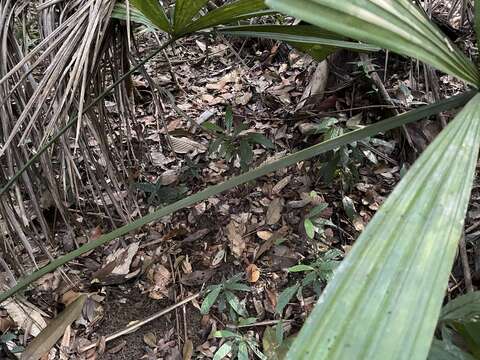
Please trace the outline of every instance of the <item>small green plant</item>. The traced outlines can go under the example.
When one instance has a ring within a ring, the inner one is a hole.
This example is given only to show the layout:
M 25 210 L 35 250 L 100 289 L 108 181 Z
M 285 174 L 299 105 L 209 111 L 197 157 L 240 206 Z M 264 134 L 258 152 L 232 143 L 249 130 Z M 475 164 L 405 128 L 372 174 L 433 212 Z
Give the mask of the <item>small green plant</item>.
M 267 360 L 267 357 L 260 351 L 258 343 L 252 334 L 243 335 L 238 333 L 226 330 L 223 330 L 214 332 L 214 336 L 218 338 L 226 339 L 226 342 L 222 344 L 215 354 L 213 360 L 220 360 L 225 358 L 228 354 L 232 354 L 232 359 L 235 358 L 239 360 L 246 360 L 251 359 L 249 354 L 252 353 L 260 359 Z
M 247 171 L 253 159 L 253 147 L 257 144 L 267 149 L 274 149 L 273 143 L 262 134 L 253 132 L 244 133 L 249 127 L 244 123 L 234 124 L 233 113 L 232 108 L 227 108 L 225 119 L 225 127 L 223 128 L 216 124 L 211 122 L 205 122 L 202 126 L 205 130 L 213 134 L 216 138 L 210 145 L 209 154 L 215 154 L 224 159 L 229 163 L 233 161 L 238 157 L 240 161 L 241 171 Z
M 301 264 L 288 268 L 288 273 L 304 273 L 305 275 L 303 279 L 292 286 L 285 289 L 279 296 L 275 310 L 278 314 L 282 314 L 284 309 L 291 299 L 297 294 L 299 298 L 302 294 L 303 290 L 307 287 L 312 287 L 316 294 L 319 296 L 322 290 L 322 285 L 328 282 L 333 275 L 334 271 L 340 263 L 340 260 L 343 255 L 338 249 L 333 249 L 326 252 L 315 261 L 309 264 Z
M 144 192 L 147 196 L 147 204 L 152 206 L 167 205 L 176 201 L 180 199 L 187 193 L 188 189 L 184 185 L 172 186 L 165 186 L 161 184 L 160 177 L 155 183 L 145 182 L 139 182 L 132 184 L 132 187 L 137 190 Z
M 374 152 L 372 151 L 373 145 L 381 145 L 390 148 L 393 146 L 386 141 L 376 138 L 366 138 L 357 142 L 353 142 L 347 145 L 338 148 L 326 154 L 321 162 L 320 172 L 323 179 L 327 184 L 331 183 L 336 177 L 342 179 L 345 188 L 349 189 L 359 178 L 358 170 L 359 164 L 363 164 L 367 160 L 377 166 L 378 160 Z M 315 124 L 310 124 L 305 131 L 307 135 L 323 135 L 323 140 L 326 141 L 333 139 L 360 128 L 361 116 L 355 116 L 350 119 L 340 119 L 332 117 L 327 117 L 319 119 Z
M 312 209 L 307 215 L 304 220 L 304 225 L 305 231 L 309 239 L 314 239 L 316 235 L 321 237 L 324 233 L 325 226 L 337 227 L 329 220 L 322 217 L 321 218 L 321 214 L 328 208 L 328 203 L 321 203 Z M 310 195 L 313 197 L 317 194 L 313 191 Z
M 2 350 L 2 348 L 4 352 L 8 354 L 8 353 L 15 354 L 21 353 L 26 349 L 22 346 L 18 345 L 16 345 L 16 341 L 18 341 L 18 335 L 12 332 L 8 331 L 9 332 L 6 332 L 0 336 L 0 354 L 1 356 Z
M 224 312 L 228 307 L 230 319 L 236 321 L 239 316 L 245 319 L 248 315 L 244 302 L 240 301 L 234 292 L 239 291 L 247 292 L 250 291 L 250 286 L 241 282 L 243 275 L 241 274 L 235 276 L 228 280 L 224 281 L 220 284 L 209 286 L 206 291 L 206 295 L 201 306 L 201 314 L 207 314 L 216 302 L 220 312 Z

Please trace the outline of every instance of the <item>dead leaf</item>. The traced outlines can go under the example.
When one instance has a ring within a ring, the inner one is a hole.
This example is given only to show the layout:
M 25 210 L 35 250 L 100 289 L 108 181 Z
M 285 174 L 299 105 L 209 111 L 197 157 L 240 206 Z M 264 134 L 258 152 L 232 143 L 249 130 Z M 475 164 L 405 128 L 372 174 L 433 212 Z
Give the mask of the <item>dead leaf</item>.
M 304 92 L 300 101 L 297 106 L 295 110 L 297 112 L 305 106 L 309 100 L 317 102 L 321 101 L 323 98 L 327 83 L 329 74 L 329 69 L 327 59 L 318 64 L 316 69 L 312 76 L 309 83 Z
M 3 333 L 5 332 L 15 325 L 14 321 L 8 316 L 4 317 L 0 317 L 0 332 Z
M 177 172 L 173 170 L 167 170 L 161 174 L 159 178 L 161 185 L 166 186 L 170 185 L 174 183 L 178 180 L 179 177 Z
M 125 346 L 128 343 L 124 340 L 122 340 L 119 344 L 112 348 L 107 351 L 110 354 L 115 354 L 122 350 Z
M 143 337 L 143 341 L 150 347 L 153 348 L 157 347 L 157 340 L 155 334 L 151 333 L 153 332 L 147 332 L 149 333 L 145 333 Z
M 72 290 L 68 290 L 67 292 L 62 295 L 61 303 L 62 303 L 67 306 L 74 302 L 77 298 L 81 296 L 83 294 L 74 291 Z
M 255 264 L 251 264 L 246 268 L 247 280 L 251 283 L 255 283 L 259 280 L 260 276 L 260 271 L 256 265 Z
M 185 274 L 181 277 L 180 281 L 183 285 L 190 286 L 199 286 L 203 284 L 209 280 L 213 275 L 214 274 L 214 270 L 197 270 L 190 273 Z
M 111 272 L 112 275 L 127 275 L 130 271 L 130 266 L 132 262 L 133 258 L 137 252 L 139 248 L 139 242 L 130 244 L 126 249 L 119 249 L 112 254 L 107 256 L 106 260 L 107 264 L 115 261 L 116 265 Z
M 232 220 L 226 227 L 226 234 L 230 244 L 230 249 L 233 255 L 237 257 L 241 257 L 246 247 L 246 244 L 243 236 L 246 230 L 245 224 L 239 224 Z
M 86 295 L 83 295 L 71 304 L 60 314 L 52 321 L 49 324 L 29 345 L 23 353 L 21 357 L 22 360 L 38 360 L 51 349 L 64 333 L 67 327 L 73 323 L 80 315 L 87 297 Z
M 38 310 L 37 310 L 27 302 L 25 302 L 19 299 L 9 299 L 0 305 L 6 310 L 8 314 L 15 323 L 18 326 L 25 331 L 30 330 L 30 334 L 35 337 L 47 326 L 47 324 Z
M 258 231 L 257 234 L 257 236 L 261 239 L 265 241 L 269 239 L 272 235 L 272 232 L 268 231 Z
M 280 198 L 275 198 L 270 204 L 267 211 L 266 218 L 266 223 L 269 225 L 273 225 L 279 222 L 281 218 L 281 214 L 283 209 L 283 200 Z
M 292 176 L 290 175 L 288 175 L 277 183 L 273 188 L 272 191 L 273 194 L 279 194 L 290 182 L 292 178 Z
M 171 143 L 174 151 L 179 154 L 185 154 L 196 151 L 202 153 L 204 152 L 208 149 L 203 145 L 186 137 L 177 138 L 172 136 L 170 136 Z
M 193 344 L 192 340 L 188 339 L 187 339 L 184 344 L 182 354 L 183 352 L 183 360 L 189 360 L 192 358 L 193 354 Z
M 147 277 L 153 285 L 149 292 L 149 297 L 158 300 L 164 298 L 168 295 L 168 286 L 171 282 L 171 274 L 169 270 L 164 266 L 160 264 L 158 264 L 149 269 Z

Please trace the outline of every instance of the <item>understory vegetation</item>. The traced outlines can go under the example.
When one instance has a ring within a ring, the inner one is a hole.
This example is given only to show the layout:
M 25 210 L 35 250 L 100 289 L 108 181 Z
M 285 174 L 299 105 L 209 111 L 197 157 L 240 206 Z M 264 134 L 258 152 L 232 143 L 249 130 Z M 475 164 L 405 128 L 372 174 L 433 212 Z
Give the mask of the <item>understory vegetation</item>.
M 480 7 L 476 1 L 422 0 L 175 0 L 0 0 L 0 358 L 13 359 L 405 359 L 480 359 L 480 276 L 478 155 L 480 144 L 480 76 L 478 49 L 480 33 Z

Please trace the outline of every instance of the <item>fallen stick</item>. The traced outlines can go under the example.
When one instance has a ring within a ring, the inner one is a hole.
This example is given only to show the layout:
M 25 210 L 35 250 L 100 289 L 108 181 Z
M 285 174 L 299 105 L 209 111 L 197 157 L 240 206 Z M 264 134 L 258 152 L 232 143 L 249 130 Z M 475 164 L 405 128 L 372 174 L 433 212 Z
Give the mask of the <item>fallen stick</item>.
M 144 325 L 166 314 L 187 303 L 195 299 L 200 296 L 200 292 L 190 296 L 179 302 L 148 317 L 143 320 L 135 322 L 125 328 L 105 337 L 105 343 L 106 343 L 119 337 L 133 332 L 137 330 Z M 98 341 L 84 346 L 79 348 L 79 353 L 84 352 L 96 347 L 98 345 Z

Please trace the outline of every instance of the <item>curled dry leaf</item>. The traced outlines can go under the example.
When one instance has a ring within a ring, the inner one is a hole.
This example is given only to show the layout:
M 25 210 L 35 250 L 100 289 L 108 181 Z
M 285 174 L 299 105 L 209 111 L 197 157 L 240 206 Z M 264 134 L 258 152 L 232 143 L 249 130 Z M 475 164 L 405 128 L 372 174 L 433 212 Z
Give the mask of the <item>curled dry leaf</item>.
M 171 274 L 169 270 L 164 266 L 160 264 L 157 264 L 148 271 L 147 276 L 149 280 L 153 285 L 149 292 L 149 297 L 158 300 L 164 298 L 168 295 L 168 286 L 171 282 Z
M 226 234 L 229 241 L 230 249 L 233 255 L 237 257 L 241 257 L 246 247 L 246 243 L 243 237 L 246 230 L 246 227 L 244 223 L 239 224 L 232 220 L 226 227 Z
M 0 317 L 0 332 L 4 333 L 5 332 L 15 325 L 14 321 L 8 316 L 4 317 Z
M 32 305 L 19 299 L 9 299 L 0 305 L 6 310 L 8 314 L 15 323 L 19 327 L 26 331 L 30 328 L 30 335 L 37 336 L 47 325 L 46 321 L 43 318 L 39 311 Z
M 188 286 L 199 286 L 203 284 L 209 280 L 213 275 L 214 274 L 214 270 L 197 270 L 190 273 L 185 274 L 181 277 L 180 281 L 183 285 Z
M 255 283 L 259 280 L 260 276 L 260 271 L 258 267 L 254 264 L 250 264 L 246 269 L 247 279 L 250 283 Z
M 267 211 L 266 218 L 266 223 L 269 225 L 273 225 L 279 222 L 280 221 L 283 208 L 283 200 L 280 198 L 275 198 L 270 204 Z

